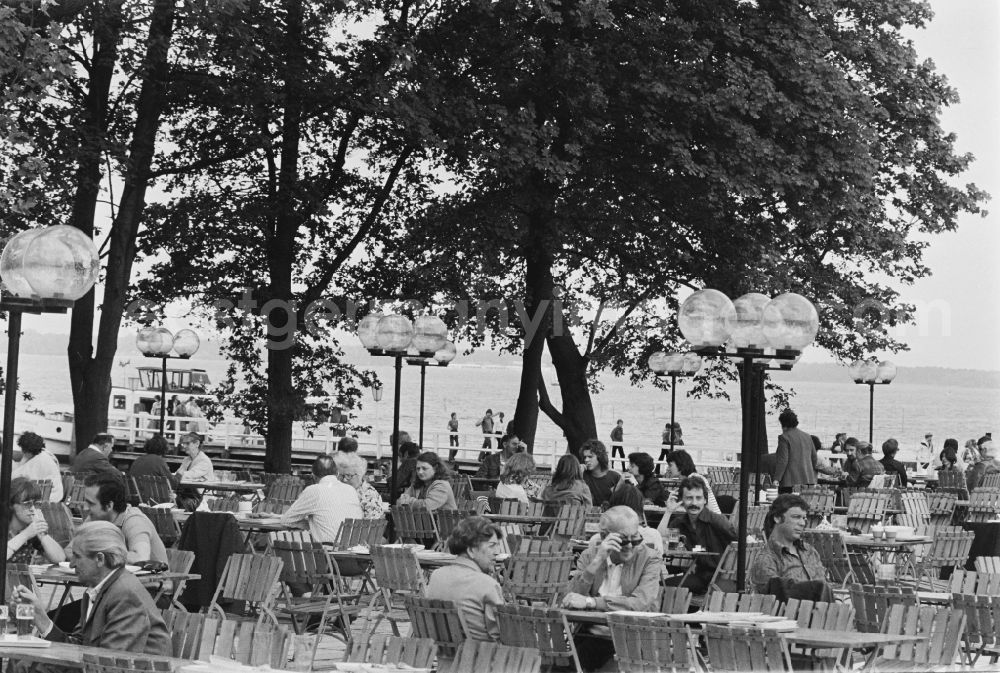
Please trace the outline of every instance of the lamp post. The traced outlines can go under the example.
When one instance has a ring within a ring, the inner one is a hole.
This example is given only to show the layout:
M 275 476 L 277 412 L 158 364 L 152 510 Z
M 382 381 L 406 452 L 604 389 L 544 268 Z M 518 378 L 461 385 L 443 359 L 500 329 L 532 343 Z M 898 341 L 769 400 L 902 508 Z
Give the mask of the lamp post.
M 420 402 L 418 443 L 422 450 L 423 449 L 425 397 L 425 373 L 428 366 L 446 367 L 455 357 L 457 353 L 456 346 L 448 340 L 443 347 L 436 352 L 432 358 L 420 357 L 408 357 L 406 361 L 408 365 L 419 366 L 421 378 L 420 381 Z
M 160 409 L 159 432 L 160 436 L 164 435 L 167 402 L 166 398 L 167 380 L 167 359 L 188 359 L 197 352 L 200 346 L 200 339 L 195 331 L 188 329 L 179 330 L 176 335 L 164 328 L 145 327 L 137 333 L 136 344 L 139 351 L 146 357 L 159 358 L 161 362 Z
M 383 387 L 381 383 L 377 381 L 371 386 L 371 391 L 375 406 L 376 417 L 375 422 L 375 442 L 377 458 L 381 458 L 379 441 L 380 425 L 380 416 L 379 412 L 380 408 L 380 402 L 383 396 Z
M 669 452 L 673 452 L 675 445 L 675 422 L 676 384 L 677 378 L 693 376 L 702 366 L 702 358 L 693 352 L 688 354 L 656 352 L 648 358 L 648 368 L 659 378 L 670 378 L 671 396 Z M 664 452 L 661 447 L 660 461 L 664 460 Z M 659 475 L 659 465 L 657 465 L 657 472 Z
M 394 405 L 393 412 L 392 459 L 389 486 L 390 505 L 394 505 L 396 501 L 397 468 L 399 447 L 399 424 L 402 360 L 410 355 L 407 351 L 412 348 L 419 357 L 432 358 L 447 342 L 447 329 L 443 321 L 435 316 L 419 316 L 412 322 L 404 316 L 394 315 L 370 314 L 359 322 L 357 331 L 359 339 L 372 356 L 394 357 Z
M 750 458 L 751 449 L 755 450 L 753 393 L 754 363 L 768 360 L 796 362 L 805 347 L 812 343 L 818 330 L 818 314 L 813 304 L 803 297 L 793 293 L 786 293 L 772 299 L 758 293 L 743 295 L 734 302 L 717 290 L 705 289 L 693 293 L 682 305 L 678 314 L 678 327 L 698 355 L 734 358 L 742 372 L 742 427 L 737 571 L 737 585 L 741 591 L 745 587 L 746 537 L 750 465 L 757 465 Z
M 65 224 L 24 231 L 10 238 L 0 255 L 0 275 L 3 285 L 0 307 L 8 316 L 8 347 L 3 424 L 3 453 L 0 459 L 0 573 L 0 598 L 6 595 L 6 565 L 10 511 L 9 505 L 12 462 L 20 336 L 23 313 L 64 313 L 93 287 L 100 270 L 99 255 L 91 237 L 74 227 Z
M 850 365 L 850 374 L 856 384 L 869 385 L 869 444 L 873 443 L 874 390 L 876 385 L 889 385 L 894 379 L 898 370 L 895 364 L 889 361 L 878 362 L 874 360 L 858 360 Z

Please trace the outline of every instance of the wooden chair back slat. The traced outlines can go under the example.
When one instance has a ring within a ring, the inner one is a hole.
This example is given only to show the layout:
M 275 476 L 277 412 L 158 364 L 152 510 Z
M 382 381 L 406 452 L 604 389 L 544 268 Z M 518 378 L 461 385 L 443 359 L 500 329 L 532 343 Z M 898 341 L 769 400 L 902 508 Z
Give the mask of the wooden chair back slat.
M 855 583 L 848 587 L 851 600 L 855 610 L 855 622 L 857 630 L 861 632 L 876 633 L 882 629 L 883 621 L 892 605 L 904 605 L 909 606 L 917 604 L 917 597 L 913 588 L 899 586 L 865 585 Z
M 180 527 L 171 510 L 163 508 L 152 507 L 140 504 L 139 508 L 150 520 L 154 526 L 165 547 L 171 547 L 180 539 Z
M 932 666 L 951 665 L 956 659 L 960 640 L 966 624 L 966 612 L 960 609 L 946 608 L 937 609 L 930 606 L 896 604 L 891 606 L 883 624 L 882 633 L 896 635 L 921 635 L 927 637 L 924 641 L 894 643 L 883 648 L 882 656 L 885 660 L 908 662 L 915 664 Z
M 385 543 L 384 533 L 387 523 L 384 518 L 374 519 L 363 519 L 351 518 L 343 521 L 332 547 L 337 550 L 346 550 L 352 547 L 361 545 L 371 547 Z
M 775 596 L 767 594 L 729 593 L 714 590 L 707 595 L 703 610 L 713 612 L 759 612 L 770 615 L 776 614 L 780 605 Z
M 574 557 L 571 551 L 548 553 L 513 554 L 507 563 L 505 575 L 502 584 L 503 594 L 512 602 L 541 603 L 550 606 L 555 606 L 566 590 L 574 564 Z
M 431 542 L 438 544 L 439 538 L 435 522 L 432 513 L 425 509 L 412 507 L 408 505 L 397 505 L 390 510 L 398 542 L 425 543 Z
M 1000 556 L 980 556 L 975 559 L 974 565 L 977 572 L 991 574 L 1000 573 Z
M 448 673 L 540 673 L 542 658 L 537 649 L 502 645 L 491 642 L 467 640 L 459 647 L 450 666 L 444 669 Z
M 209 608 L 222 619 L 226 619 L 226 613 L 219 604 L 220 599 L 235 601 L 245 601 L 249 609 L 259 614 L 258 622 L 268 618 L 277 626 L 278 621 L 272 610 L 277 591 L 279 579 L 283 568 L 283 561 L 277 557 L 251 554 L 233 554 L 228 559 Z
M 160 475 L 145 475 L 135 477 L 135 482 L 141 502 L 150 505 L 172 502 L 174 501 L 174 494 L 173 485 L 171 481 L 168 477 Z
M 713 671 L 719 673 L 750 671 L 793 671 L 786 641 L 777 633 L 753 629 L 705 624 L 704 629 L 705 642 Z
M 579 538 L 584 535 L 589 506 L 578 504 L 562 504 L 558 510 L 556 519 L 549 532 L 554 539 L 570 539 Z
M 74 533 L 74 528 L 70 511 L 67 507 L 60 502 L 55 503 L 46 501 L 35 502 L 35 509 L 44 516 L 49 528 L 48 533 L 61 547 L 66 547 L 70 542 Z
M 375 575 L 379 588 L 390 591 L 411 592 L 422 595 L 425 585 L 424 576 L 415 553 L 409 549 L 404 548 L 381 546 L 371 547 L 371 553 Z
M 353 641 L 347 657 L 347 662 L 359 662 L 389 666 L 407 665 L 415 668 L 430 669 L 436 656 L 436 646 L 433 640 L 429 638 L 402 637 L 384 634 L 366 634 Z
M 446 657 L 454 657 L 457 649 L 466 639 L 466 632 L 461 615 L 455 603 L 450 601 L 431 599 L 413 595 L 406 595 L 403 600 L 412 625 L 411 634 L 419 638 L 429 638 L 435 641 L 440 655 Z
M 173 670 L 174 664 L 168 660 L 120 653 L 108 654 L 99 654 L 87 652 L 82 655 L 82 670 L 86 673 L 168 673 Z
M 283 475 L 283 477 L 275 480 L 266 490 L 265 495 L 265 499 L 270 499 L 280 501 L 295 501 L 305 488 L 305 483 L 300 478 Z
M 726 592 L 731 592 L 737 590 L 737 562 L 738 546 L 734 540 L 723 552 L 709 586 L 709 591 L 720 590 Z M 746 544 L 746 568 L 751 568 L 758 555 L 765 549 L 765 543 L 759 541 Z M 745 591 L 749 587 L 743 587 Z
M 517 605 L 503 605 L 497 607 L 497 616 L 500 632 L 500 642 L 505 645 L 537 649 L 542 657 L 543 664 L 549 667 L 556 665 L 565 665 L 571 661 L 577 673 L 583 673 L 572 636 L 573 633 L 562 611 L 555 609 L 539 608 Z
M 969 504 L 967 510 L 966 520 L 972 522 L 982 522 L 994 520 L 1000 515 L 1000 488 L 981 486 L 972 491 L 969 497 Z
M 440 541 L 439 550 L 443 551 L 447 551 L 447 541 L 452 532 L 459 522 L 475 514 L 475 510 L 446 510 L 442 509 L 434 513 L 435 522 L 438 536 Z
M 689 589 L 683 587 L 663 585 L 660 591 L 659 611 L 666 614 L 682 614 L 687 612 L 691 602 L 691 593 Z
M 831 517 L 834 512 L 834 508 L 836 504 L 836 491 L 831 488 L 823 486 L 804 486 L 799 489 L 799 493 L 806 501 L 809 505 L 808 516 L 808 523 L 809 527 L 814 527 L 820 524 L 823 519 Z
M 668 622 L 658 618 L 617 613 L 610 613 L 608 618 L 618 669 L 625 673 L 651 671 L 678 673 L 688 673 L 696 660 L 691 632 L 687 626 Z

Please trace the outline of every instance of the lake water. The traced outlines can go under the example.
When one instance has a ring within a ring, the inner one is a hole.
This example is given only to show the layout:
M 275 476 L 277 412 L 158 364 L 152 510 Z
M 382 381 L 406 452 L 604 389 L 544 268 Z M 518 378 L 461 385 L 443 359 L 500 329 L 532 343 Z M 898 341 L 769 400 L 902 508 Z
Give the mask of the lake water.
M 877 448 L 888 436 L 900 440 L 902 457 L 909 459 L 926 432 L 933 432 L 939 450 L 947 436 L 958 439 L 960 447 L 969 439 L 1000 428 L 1000 389 L 912 384 L 898 379 L 891 385 L 876 386 L 874 434 Z M 454 364 L 446 368 L 426 368 L 425 445 L 447 445 L 446 425 L 450 412 L 457 412 L 462 433 L 479 434 L 475 423 L 487 408 L 505 412 L 508 421 L 516 405 L 520 372 L 517 366 Z M 606 442 L 616 419 L 624 420 L 626 451 L 656 448 L 670 411 L 670 393 L 649 387 L 633 387 L 628 380 L 608 376 L 602 377 L 603 390 L 592 397 L 600 438 Z M 841 431 L 866 440 L 868 433 L 868 387 L 859 385 L 805 380 L 789 384 L 795 391 L 791 406 L 799 414 L 800 428 L 821 438 L 825 446 Z M 687 399 L 688 384 L 679 381 L 676 420 L 682 424 L 686 444 L 735 451 L 740 447 L 741 421 L 738 388 L 731 388 L 731 401 Z M 19 372 L 22 386 L 34 394 L 36 405 L 53 409 L 72 409 L 72 400 L 65 356 L 22 355 Z M 367 393 L 357 421 L 391 433 L 393 401 L 393 369 L 388 358 L 372 358 L 364 365 L 377 371 L 384 385 L 384 397 L 377 405 Z M 420 376 L 418 367 L 404 366 L 402 376 L 401 427 L 417 439 Z M 561 431 L 540 413 L 535 450 L 563 449 Z M 214 383 L 220 381 L 227 365 L 223 360 L 200 359 L 192 365 L 205 369 Z M 772 447 L 780 430 L 775 413 L 769 413 L 767 430 Z M 115 367 L 114 382 L 121 383 L 127 374 L 134 375 L 134 366 Z M 558 386 L 550 386 L 550 395 L 557 408 L 561 406 Z M 556 381 L 554 371 L 545 371 L 547 382 Z M 471 436 L 465 444 L 476 443 Z

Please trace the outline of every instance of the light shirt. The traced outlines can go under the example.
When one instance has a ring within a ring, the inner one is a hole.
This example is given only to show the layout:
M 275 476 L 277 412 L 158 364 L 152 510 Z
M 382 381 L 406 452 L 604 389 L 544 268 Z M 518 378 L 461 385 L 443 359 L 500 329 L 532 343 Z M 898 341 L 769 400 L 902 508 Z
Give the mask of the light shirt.
M 496 579 L 482 571 L 475 562 L 466 557 L 460 557 L 451 563 L 433 571 L 425 592 L 426 598 L 454 601 L 461 614 L 467 637 L 471 640 L 488 641 L 499 641 L 499 628 L 496 616 L 496 606 L 505 604 L 500 585 Z
M 12 478 L 21 477 L 31 480 L 47 480 L 53 483 L 49 501 L 54 502 L 61 502 L 63 498 L 63 491 L 62 478 L 57 457 L 43 448 L 36 456 L 30 457 L 25 453 L 21 461 L 12 471 Z
M 281 518 L 282 525 L 292 525 L 308 521 L 309 531 L 316 542 L 334 542 L 344 520 L 350 518 L 364 518 L 358 491 L 353 487 L 340 481 L 335 475 L 329 475 L 322 478 L 318 483 L 306 487 Z
M 619 597 L 623 595 L 621 582 L 622 572 L 622 565 L 613 563 L 609 557 L 606 562 L 607 566 L 606 574 L 604 580 L 598 590 L 598 595 L 603 596 L 612 596 Z
M 87 614 L 85 615 L 84 624 L 88 621 L 95 606 L 97 597 L 104 586 L 115 573 L 114 569 L 113 571 L 103 578 L 95 587 L 86 589 L 85 594 L 89 597 Z
M 214 468 L 210 458 L 206 455 L 204 451 L 199 451 L 193 460 L 189 457 L 185 458 L 180 466 L 179 471 L 183 470 L 181 478 L 181 483 L 215 481 Z

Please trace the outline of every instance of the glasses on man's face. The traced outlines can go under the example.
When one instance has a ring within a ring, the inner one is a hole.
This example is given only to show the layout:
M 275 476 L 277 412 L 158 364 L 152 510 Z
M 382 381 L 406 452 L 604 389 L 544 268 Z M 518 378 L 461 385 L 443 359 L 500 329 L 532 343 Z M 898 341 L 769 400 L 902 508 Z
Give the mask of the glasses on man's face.
M 629 546 L 639 546 L 645 541 L 641 534 L 637 534 L 634 536 L 627 537 L 619 532 L 618 534 L 619 540 L 622 547 Z M 612 533 L 605 532 L 601 532 L 601 538 L 604 539 Z

